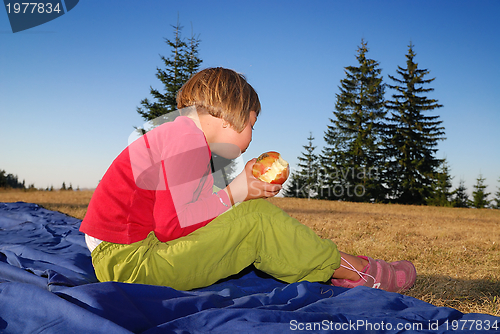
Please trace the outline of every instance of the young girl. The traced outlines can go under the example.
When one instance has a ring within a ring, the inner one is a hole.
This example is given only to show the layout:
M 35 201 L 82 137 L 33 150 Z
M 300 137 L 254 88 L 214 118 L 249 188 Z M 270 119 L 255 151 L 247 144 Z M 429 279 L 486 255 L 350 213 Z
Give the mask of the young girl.
M 367 257 L 357 257 L 340 252 L 332 241 L 319 238 L 313 231 L 263 199 L 277 195 L 282 185 L 268 184 L 253 177 L 252 170 L 255 159 L 249 161 L 242 172 L 224 189 L 214 191 L 211 169 L 211 156 L 213 152 L 226 158 L 235 158 L 246 150 L 252 139 L 252 130 L 261 108 L 257 93 L 240 74 L 225 68 L 208 68 L 194 75 L 179 91 L 177 101 L 181 116 L 150 131 L 132 143 L 114 160 L 95 191 L 81 226 L 90 250 L 97 277 L 100 281 L 114 281 L 168 286 L 182 291 L 207 286 L 236 273 L 252 264 L 257 268 L 280 280 L 290 283 L 304 280 L 320 282 L 331 280 L 333 285 L 347 287 L 362 285 L 397 292 L 409 289 L 415 283 L 416 273 L 414 266 L 408 260 L 389 263 Z

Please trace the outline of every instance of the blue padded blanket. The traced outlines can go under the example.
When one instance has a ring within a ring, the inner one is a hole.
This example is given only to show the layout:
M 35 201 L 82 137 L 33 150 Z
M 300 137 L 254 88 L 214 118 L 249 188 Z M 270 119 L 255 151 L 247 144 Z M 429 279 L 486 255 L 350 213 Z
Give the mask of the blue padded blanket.
M 0 203 L 0 333 L 201 333 L 257 333 L 261 334 L 297 332 L 312 333 L 413 333 L 477 333 L 479 328 L 499 331 L 500 318 L 484 314 L 464 314 L 454 309 L 434 306 L 412 297 L 362 287 L 347 290 L 318 283 L 305 282 L 285 284 L 251 268 L 235 276 L 208 287 L 192 291 L 179 291 L 166 287 L 111 282 L 97 283 L 83 235 L 78 230 L 81 221 L 58 212 L 47 210 L 35 204 L 19 203 Z

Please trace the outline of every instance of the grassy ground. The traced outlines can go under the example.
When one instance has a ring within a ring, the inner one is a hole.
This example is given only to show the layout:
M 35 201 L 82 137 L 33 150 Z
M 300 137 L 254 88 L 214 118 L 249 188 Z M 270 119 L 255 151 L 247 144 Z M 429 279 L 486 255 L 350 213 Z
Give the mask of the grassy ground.
M 342 251 L 357 255 L 366 255 L 391 261 L 406 259 L 414 263 L 418 272 L 417 282 L 413 288 L 405 294 L 439 306 L 453 307 L 465 313 L 476 312 L 500 316 L 500 210 L 429 207 L 356 203 L 281 198 L 274 198 L 269 200 L 315 231 L 320 237 L 332 239 Z M 55 210 L 82 219 L 93 191 L 66 191 L 44 192 L 0 191 L 0 202 L 24 201 L 39 204 L 50 210 Z
M 15 202 L 20 201 L 38 204 L 49 210 L 59 211 L 69 215 L 80 219 L 84 218 L 93 191 L 26 191 L 28 192 L 17 190 L 2 190 L 0 187 L 0 202 Z
M 407 294 L 438 306 L 446 306 L 455 308 L 465 313 L 478 312 L 500 316 L 500 210 L 483 210 L 433 207 L 337 202 L 282 198 L 272 198 L 272 202 L 300 221 L 314 230 L 322 237 L 332 239 L 342 251 L 357 255 L 365 255 L 390 261 L 406 259 L 412 261 L 417 269 L 418 275 L 416 284 Z

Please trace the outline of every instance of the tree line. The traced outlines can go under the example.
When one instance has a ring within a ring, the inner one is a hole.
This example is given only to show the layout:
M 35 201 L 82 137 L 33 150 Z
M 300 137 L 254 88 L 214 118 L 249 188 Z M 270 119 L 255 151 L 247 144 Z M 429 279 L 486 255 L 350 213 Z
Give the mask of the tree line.
M 445 140 L 445 130 L 438 115 L 432 113 L 437 109 L 443 107 L 437 100 L 429 98 L 425 94 L 432 92 L 432 88 L 426 87 L 436 78 L 428 78 L 429 70 L 420 68 L 415 61 L 414 45 L 409 44 L 405 67 L 398 66 L 395 76 L 389 75 L 392 84 L 384 83 L 379 63 L 367 56 L 368 50 L 367 44 L 363 39 L 356 55 L 358 65 L 345 67 L 346 78 L 342 79 L 336 97 L 335 110 L 324 136 L 326 144 L 320 153 L 316 154 L 312 134 L 308 139 L 309 143 L 299 158 L 298 170 L 291 174 L 289 185 L 285 190 L 285 196 L 338 200 L 466 207 L 484 207 L 489 205 L 482 175 L 474 187 L 473 198 L 469 199 L 462 179 L 457 189 L 452 190 L 450 168 L 446 160 L 436 158 L 438 140 Z M 163 84 L 163 92 L 150 86 L 151 99 L 143 99 L 137 111 L 145 121 L 150 121 L 176 110 L 176 94 L 185 82 L 199 70 L 202 60 L 199 56 L 200 38 L 192 33 L 190 38 L 182 38 L 182 27 L 178 21 L 173 27 L 173 39 L 164 38 L 171 52 L 169 57 L 160 56 L 165 67 L 157 69 L 156 76 Z M 227 174 L 231 174 L 233 167 L 225 161 L 218 165 L 226 165 Z M 391 99 L 385 100 L 385 92 L 387 88 L 392 90 Z M 496 195 L 499 206 L 500 190 Z
M 29 191 L 33 191 L 37 190 L 54 191 L 54 187 L 53 186 L 45 188 L 37 189 L 34 184 L 29 184 L 31 185 L 26 186 L 25 179 L 20 183 L 18 176 L 10 173 L 9 174 L 4 170 L 0 170 L 0 188 L 7 189 L 17 189 Z M 60 189 L 61 190 L 67 190 L 71 191 L 74 190 L 71 182 L 68 187 L 64 181 Z M 78 186 L 76 191 L 80 190 Z
M 325 145 L 318 155 L 315 150 L 313 133 L 307 138 L 308 142 L 300 156 L 297 171 L 293 172 L 284 196 L 295 197 L 353 201 L 482 208 L 489 206 L 500 208 L 500 189 L 495 195 L 496 204 L 488 200 L 489 193 L 485 192 L 484 178 L 480 175 L 472 193 L 472 200 L 468 196 L 462 179 L 457 189 L 452 190 L 452 178 L 447 160 L 436 158 L 437 143 L 445 139 L 445 128 L 435 111 L 444 106 L 426 95 L 434 90 L 427 86 L 436 79 L 428 77 L 430 70 L 418 67 L 414 45 L 410 43 L 406 57 L 406 67 L 398 66 L 395 76 L 387 75 L 392 83 L 384 83 L 379 63 L 367 57 L 368 49 L 367 44 L 363 39 L 356 55 L 357 65 L 345 67 L 345 78 L 341 80 L 332 117 L 324 134 Z M 389 99 L 385 99 L 387 87 L 392 91 Z
M 17 175 L 14 175 L 10 173 L 9 174 L 4 170 L 0 170 L 0 188 L 24 189 L 26 188 L 25 183 L 25 181 L 20 182 Z
M 383 83 L 379 62 L 367 57 L 368 50 L 367 43 L 362 39 L 356 55 L 357 65 L 345 67 L 345 78 L 341 80 L 332 117 L 324 134 L 325 145 L 319 154 L 315 153 L 314 138 L 311 133 L 299 159 L 298 169 L 294 171 L 284 192 L 285 196 L 292 197 L 354 201 L 483 208 L 489 206 L 500 209 L 500 187 L 493 200 L 489 201 L 484 178 L 480 174 L 470 199 L 462 179 L 456 189 L 452 190 L 450 168 L 446 160 L 436 158 L 438 140 L 445 140 L 443 122 L 432 112 L 444 106 L 425 95 L 434 90 L 426 86 L 436 79 L 428 78 L 429 70 L 420 68 L 415 61 L 414 46 L 410 43 L 406 57 L 406 67 L 398 66 L 395 76 L 388 75 L 392 84 Z M 151 100 L 147 98 L 142 100 L 136 110 L 145 121 L 150 121 L 176 110 L 176 96 L 178 91 L 189 78 L 199 70 L 202 60 L 199 56 L 200 38 L 192 33 L 190 38 L 182 38 L 182 27 L 179 22 L 173 26 L 174 38 L 164 40 L 171 49 L 170 57 L 160 56 L 166 68 L 157 68 L 156 76 L 163 85 L 163 92 L 150 86 Z M 24 181 L 20 183 L 17 177 L 0 170 L 0 187 L 25 188 Z M 217 165 L 225 167 L 227 174 L 231 174 L 235 167 L 228 162 L 221 161 Z M 392 90 L 391 99 L 385 99 L 386 87 Z M 72 190 L 72 186 L 67 187 L 64 182 L 61 190 Z M 224 179 L 214 181 L 228 183 L 224 174 Z

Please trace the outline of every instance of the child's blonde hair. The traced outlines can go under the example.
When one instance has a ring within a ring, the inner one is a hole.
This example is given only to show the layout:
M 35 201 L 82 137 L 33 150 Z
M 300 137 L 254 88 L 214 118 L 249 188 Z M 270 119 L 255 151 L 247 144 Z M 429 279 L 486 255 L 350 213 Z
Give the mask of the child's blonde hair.
M 194 106 L 205 109 L 212 116 L 223 119 L 227 122 L 238 132 L 242 132 L 249 120 L 250 111 L 255 111 L 258 117 L 261 109 L 260 101 L 256 92 L 243 75 L 229 69 L 218 67 L 216 68 L 207 68 L 197 73 L 186 82 L 179 91 L 177 95 L 177 105 L 178 109 Z

